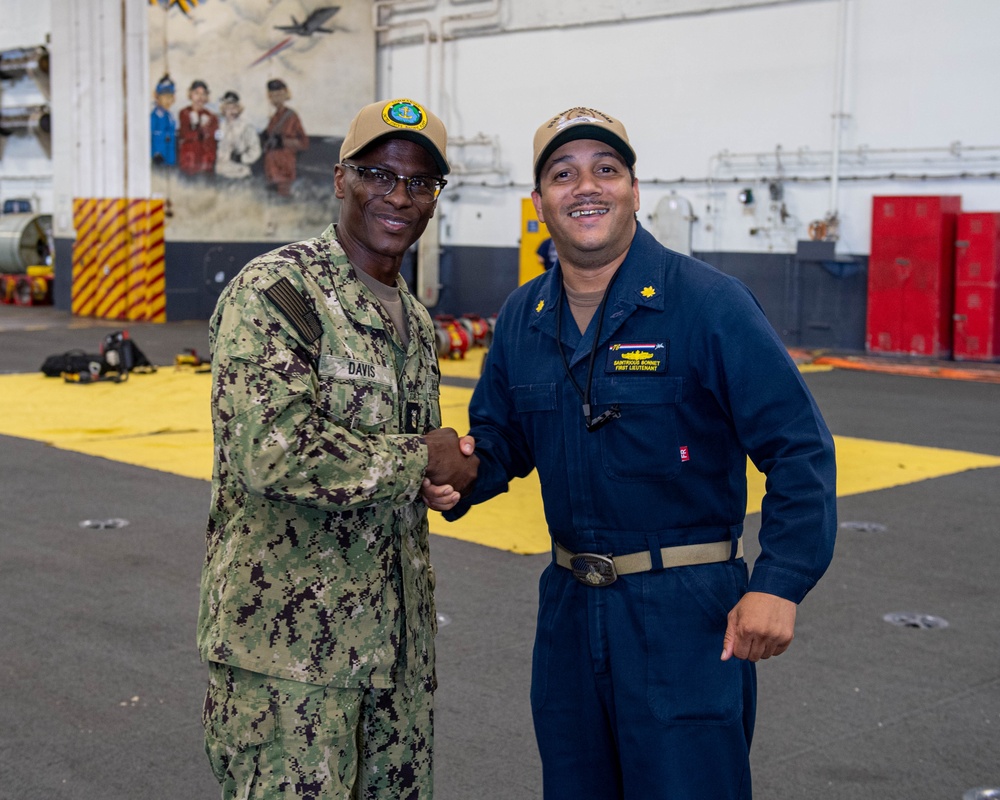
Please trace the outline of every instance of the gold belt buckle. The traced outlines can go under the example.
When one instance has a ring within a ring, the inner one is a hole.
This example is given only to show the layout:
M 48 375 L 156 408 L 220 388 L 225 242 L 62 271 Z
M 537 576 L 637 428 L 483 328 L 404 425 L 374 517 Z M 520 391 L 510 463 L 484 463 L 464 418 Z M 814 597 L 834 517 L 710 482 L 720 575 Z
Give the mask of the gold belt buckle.
M 573 556 L 570 560 L 573 577 L 585 585 L 595 587 L 603 587 L 611 585 L 618 577 L 613 560 L 610 555 L 606 556 L 592 553 L 581 553 Z

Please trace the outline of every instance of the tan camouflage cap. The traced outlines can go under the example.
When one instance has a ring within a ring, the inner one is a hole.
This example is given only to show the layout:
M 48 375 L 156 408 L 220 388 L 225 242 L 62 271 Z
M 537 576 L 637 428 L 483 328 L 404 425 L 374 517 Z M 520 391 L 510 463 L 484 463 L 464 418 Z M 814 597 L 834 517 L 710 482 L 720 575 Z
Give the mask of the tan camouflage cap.
M 427 149 L 435 159 L 443 176 L 451 171 L 446 156 L 447 133 L 443 122 L 417 102 L 402 98 L 386 101 L 380 101 L 363 107 L 352 121 L 340 151 L 340 160 L 351 157 L 379 139 L 395 137 L 413 141 Z

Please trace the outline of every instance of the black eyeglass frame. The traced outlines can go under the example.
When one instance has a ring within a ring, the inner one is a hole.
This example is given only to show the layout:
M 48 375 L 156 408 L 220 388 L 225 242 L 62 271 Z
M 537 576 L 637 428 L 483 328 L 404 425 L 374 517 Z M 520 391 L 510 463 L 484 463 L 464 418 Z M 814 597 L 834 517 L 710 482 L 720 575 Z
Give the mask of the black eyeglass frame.
M 380 167 L 357 165 L 342 161 L 339 165 L 356 170 L 363 184 L 367 187 L 371 184 L 365 182 L 365 174 L 379 173 L 393 178 L 392 184 L 381 196 L 387 196 L 393 192 L 398 182 L 402 179 L 409 197 L 417 203 L 428 204 L 436 201 L 447 184 L 447 180 L 424 175 L 412 176 L 399 175 Z M 434 187 L 434 197 L 428 200 L 414 196 L 411 186 L 413 180 L 425 181 Z M 378 191 L 371 192 L 375 197 L 379 195 Z

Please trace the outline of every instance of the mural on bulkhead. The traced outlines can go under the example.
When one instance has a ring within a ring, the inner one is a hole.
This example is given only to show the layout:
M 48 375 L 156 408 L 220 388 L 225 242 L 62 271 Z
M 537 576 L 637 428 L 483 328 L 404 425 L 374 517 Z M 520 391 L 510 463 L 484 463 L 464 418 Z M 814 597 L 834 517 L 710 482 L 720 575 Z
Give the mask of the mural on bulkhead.
M 323 5 L 321 0 L 150 0 L 149 19 L 150 74 L 152 78 L 150 115 L 152 195 L 167 199 L 166 239 L 177 241 L 291 241 L 316 235 L 339 216 L 338 202 L 333 193 L 333 170 L 349 121 L 360 107 L 374 100 L 375 40 L 369 3 L 362 0 L 341 0 L 342 5 Z

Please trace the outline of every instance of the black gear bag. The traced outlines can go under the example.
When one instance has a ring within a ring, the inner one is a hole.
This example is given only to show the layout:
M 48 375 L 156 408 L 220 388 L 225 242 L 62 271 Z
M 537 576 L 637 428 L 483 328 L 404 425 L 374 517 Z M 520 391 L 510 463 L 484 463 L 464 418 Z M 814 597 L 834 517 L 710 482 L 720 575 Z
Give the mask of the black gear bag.
M 101 349 L 108 371 L 118 372 L 120 376 L 124 376 L 133 371 L 142 371 L 155 372 L 155 368 L 149 361 L 144 354 L 130 338 L 126 330 L 119 330 L 107 335 L 102 344 Z
M 101 375 L 108 370 L 102 354 L 90 354 L 78 349 L 59 354 L 52 355 L 46 358 L 40 369 L 46 377 L 58 377 L 65 373 L 84 373 Z

